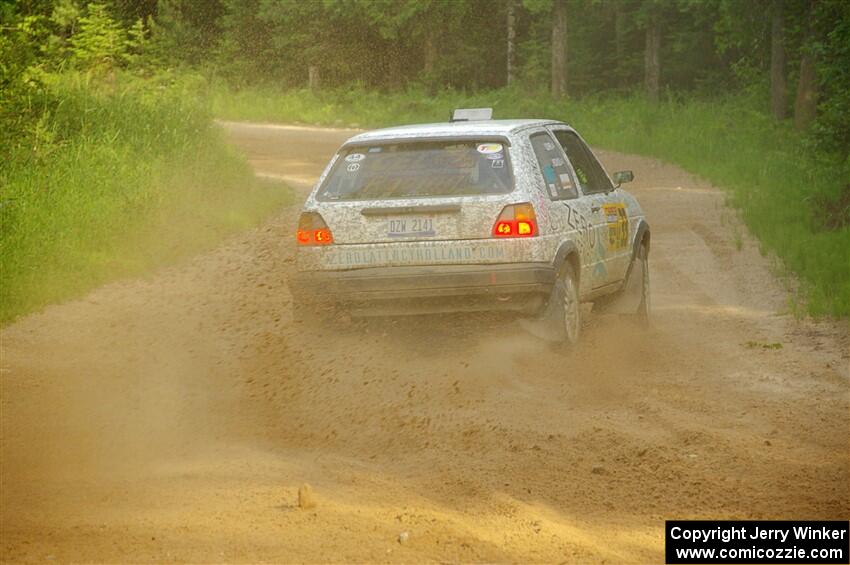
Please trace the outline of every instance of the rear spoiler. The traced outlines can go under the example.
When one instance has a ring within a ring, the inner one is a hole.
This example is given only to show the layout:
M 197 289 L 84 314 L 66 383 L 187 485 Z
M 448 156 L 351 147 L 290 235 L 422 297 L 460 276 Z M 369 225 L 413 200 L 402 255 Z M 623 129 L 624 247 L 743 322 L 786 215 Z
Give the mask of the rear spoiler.
M 350 141 L 343 144 L 342 148 L 361 147 L 411 143 L 446 142 L 456 141 L 459 142 L 494 142 L 501 143 L 506 146 L 510 147 L 510 141 L 506 136 L 496 135 L 477 135 L 471 133 L 467 135 L 427 136 L 408 137 Z

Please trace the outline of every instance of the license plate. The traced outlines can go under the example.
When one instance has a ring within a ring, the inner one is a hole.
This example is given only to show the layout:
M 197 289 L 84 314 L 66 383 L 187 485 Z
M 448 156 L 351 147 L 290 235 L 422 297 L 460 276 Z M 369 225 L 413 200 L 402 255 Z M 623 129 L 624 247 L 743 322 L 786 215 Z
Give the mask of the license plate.
M 430 217 L 404 216 L 405 217 L 389 218 L 387 225 L 387 233 L 388 237 L 433 237 L 437 235 L 434 219 Z

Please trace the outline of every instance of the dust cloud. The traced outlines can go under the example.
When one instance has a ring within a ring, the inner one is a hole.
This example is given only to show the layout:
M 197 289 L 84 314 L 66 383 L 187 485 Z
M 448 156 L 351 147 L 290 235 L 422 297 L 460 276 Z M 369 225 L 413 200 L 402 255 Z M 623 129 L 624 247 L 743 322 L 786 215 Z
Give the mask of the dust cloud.
M 664 518 L 818 518 L 848 513 L 848 328 L 797 321 L 781 312 L 782 291 L 751 241 L 738 253 L 721 222 L 720 194 L 676 169 L 647 159 L 603 152 L 604 161 L 637 171 L 636 193 L 652 219 L 655 322 L 647 331 L 615 316 L 586 313 L 582 346 L 569 355 L 522 331 L 512 316 L 489 314 L 383 318 L 332 324 L 293 321 L 287 281 L 293 268 L 295 206 L 260 228 L 233 237 L 219 248 L 147 278 L 110 283 L 81 300 L 48 308 L 3 329 L 2 416 L 2 558 L 6 561 L 48 559 L 90 561 L 407 561 L 431 559 L 467 561 L 659 560 Z M 231 135 L 262 173 L 290 177 L 303 195 L 308 186 L 295 179 L 314 175 L 347 132 L 230 126 Z M 314 489 L 315 509 L 298 508 L 298 489 L 307 482 Z M 742 345 L 753 339 L 787 344 L 780 350 L 755 350 Z

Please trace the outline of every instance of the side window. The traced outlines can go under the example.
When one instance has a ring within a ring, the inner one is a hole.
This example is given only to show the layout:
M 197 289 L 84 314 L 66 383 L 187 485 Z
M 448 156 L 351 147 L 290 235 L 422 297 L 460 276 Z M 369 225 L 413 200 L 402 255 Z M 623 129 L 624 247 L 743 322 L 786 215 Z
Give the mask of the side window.
M 534 151 L 541 171 L 545 180 L 550 197 L 562 199 L 576 198 L 578 195 L 562 153 L 548 133 L 538 133 L 530 136 L 530 141 Z
M 585 194 L 612 190 L 613 187 L 604 171 L 590 151 L 584 144 L 577 135 L 570 131 L 556 131 L 555 135 L 565 152 L 576 173 L 580 185 Z

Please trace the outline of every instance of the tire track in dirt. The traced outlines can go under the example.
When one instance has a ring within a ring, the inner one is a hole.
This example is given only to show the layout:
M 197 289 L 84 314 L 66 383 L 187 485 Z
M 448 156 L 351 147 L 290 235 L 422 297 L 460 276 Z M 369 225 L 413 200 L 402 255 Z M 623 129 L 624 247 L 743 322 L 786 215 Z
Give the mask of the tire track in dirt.
M 113 283 L 76 302 L 53 306 L 3 329 L 2 414 L 2 506 L 0 540 L 3 560 L 168 561 L 659 561 L 664 518 L 830 518 L 847 516 L 850 505 L 848 332 L 846 325 L 795 320 L 784 312 L 784 291 L 749 237 L 735 250 L 719 192 L 679 170 L 651 159 L 601 152 L 610 169 L 635 169 L 635 190 L 653 225 L 654 328 L 645 334 L 611 316 L 590 316 L 580 351 L 566 357 L 519 331 L 510 319 L 493 315 L 374 320 L 336 329 L 293 323 L 287 281 L 292 270 L 295 206 L 262 227 L 229 240 L 221 248 L 143 279 Z M 231 137 L 261 172 L 289 178 L 302 193 L 348 132 L 226 124 Z M 312 483 L 320 504 L 313 512 L 296 509 L 296 491 L 302 482 Z M 406 544 L 395 541 L 402 530 L 411 533 Z M 783 343 L 781 350 L 746 345 Z

